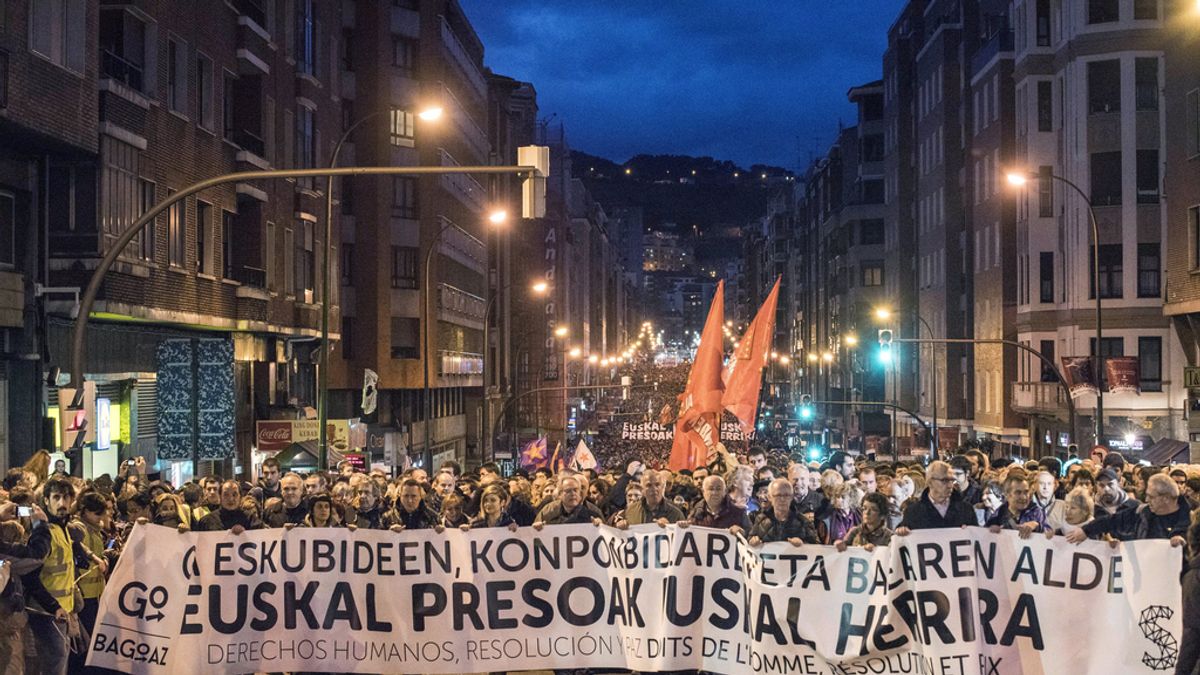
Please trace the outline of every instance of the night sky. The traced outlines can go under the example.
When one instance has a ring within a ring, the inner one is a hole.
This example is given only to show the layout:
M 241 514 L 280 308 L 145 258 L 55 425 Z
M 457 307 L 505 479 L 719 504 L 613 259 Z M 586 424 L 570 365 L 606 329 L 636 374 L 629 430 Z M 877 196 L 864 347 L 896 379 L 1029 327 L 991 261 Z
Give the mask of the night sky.
M 835 137 L 839 118 L 853 124 L 854 110 L 845 97 L 848 88 L 880 78 L 887 31 L 902 6 L 902 0 L 668 0 L 662 3 L 648 0 L 459 0 L 485 46 L 485 63 L 497 73 L 532 82 L 538 91 L 541 116 L 565 122 L 570 146 L 620 162 L 636 154 L 680 154 L 730 159 L 744 166 L 759 162 L 795 169 L 813 153 L 821 154 Z

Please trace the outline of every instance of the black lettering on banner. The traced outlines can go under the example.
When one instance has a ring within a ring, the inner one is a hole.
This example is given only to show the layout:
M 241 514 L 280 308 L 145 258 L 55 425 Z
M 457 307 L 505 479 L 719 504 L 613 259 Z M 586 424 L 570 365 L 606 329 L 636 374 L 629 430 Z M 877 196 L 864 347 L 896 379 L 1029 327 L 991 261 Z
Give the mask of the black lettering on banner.
M 597 622 L 603 614 L 605 602 L 604 591 L 599 582 L 589 577 L 572 577 L 565 582 L 560 589 L 557 596 L 557 607 L 559 615 L 572 625 L 577 626 L 586 626 Z M 590 596 L 590 609 L 582 614 L 575 611 L 571 606 L 571 594 L 578 589 L 585 590 Z
M 679 577 L 672 575 L 664 579 L 664 608 L 667 621 L 676 626 L 690 626 L 698 620 L 704 608 L 704 599 L 705 577 L 698 575 L 692 577 L 688 609 L 685 613 L 681 613 L 678 600 L 679 593 L 678 588 L 680 581 Z
M 728 595 L 733 594 L 741 594 L 742 584 L 733 579 L 719 578 L 712 585 L 712 599 L 724 613 L 721 617 L 713 613 L 709 618 L 709 623 L 716 628 L 723 630 L 730 630 L 736 627 L 740 621 L 740 615 L 737 601 Z
M 532 628 L 543 628 L 549 625 L 553 619 L 553 608 L 547 600 L 536 593 L 549 591 L 551 584 L 547 579 L 531 579 L 524 584 L 521 593 L 523 602 L 539 614 L 526 614 L 522 619 L 523 624 Z
M 509 598 L 500 595 L 503 593 L 512 592 L 516 586 L 515 582 L 510 580 L 488 582 L 486 586 L 487 597 L 488 627 L 492 630 L 500 630 L 517 628 L 519 624 L 517 620 L 509 617 L 501 617 L 501 612 L 511 610 L 514 602 Z
M 426 618 L 439 615 L 446 609 L 447 603 L 446 591 L 440 586 L 432 583 L 413 584 L 411 592 L 414 631 L 421 632 L 425 630 Z
M 278 618 L 278 612 L 270 598 L 276 591 L 276 584 L 269 582 L 262 582 L 253 591 L 253 603 L 260 616 L 251 620 L 250 625 L 252 630 L 264 632 L 275 626 Z
M 285 627 L 289 630 L 294 630 L 297 626 L 297 613 L 303 614 L 308 630 L 317 630 L 319 624 L 311 606 L 312 600 L 318 585 L 316 581 L 309 582 L 300 596 L 296 596 L 296 582 L 290 581 L 284 583 L 284 599 Z

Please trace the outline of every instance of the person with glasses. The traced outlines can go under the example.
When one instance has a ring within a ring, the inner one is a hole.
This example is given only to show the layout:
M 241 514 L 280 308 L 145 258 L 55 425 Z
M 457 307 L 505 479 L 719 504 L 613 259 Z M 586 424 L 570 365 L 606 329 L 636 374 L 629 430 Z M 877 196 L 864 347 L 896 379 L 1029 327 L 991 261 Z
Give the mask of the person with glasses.
M 906 536 L 911 530 L 962 527 L 977 524 L 976 515 L 973 508 L 955 488 L 955 479 L 950 465 L 943 461 L 930 462 L 926 475 L 927 487 L 921 494 L 920 498 L 905 508 L 904 515 L 895 533 L 899 536 Z
M 1072 543 L 1079 543 L 1090 537 L 1105 536 L 1114 540 L 1127 541 L 1147 539 L 1168 539 L 1173 546 L 1183 546 L 1190 521 L 1188 502 L 1179 493 L 1178 487 L 1166 474 L 1155 474 L 1149 478 L 1146 493 L 1146 502 L 1135 509 L 1127 509 L 1105 517 L 1101 517 L 1068 534 L 1066 539 Z
M 1005 506 L 987 524 L 994 534 L 1005 529 L 1017 530 L 1021 538 L 1029 538 L 1033 532 L 1039 532 L 1045 529 L 1045 515 L 1041 508 L 1033 501 L 1029 484 L 1024 477 L 1017 475 L 1009 475 L 1004 482 Z
M 567 474 L 559 479 L 557 494 L 557 499 L 544 506 L 539 512 L 533 524 L 534 529 L 541 530 L 544 525 L 589 523 L 600 524 L 603 518 L 602 512 L 594 505 L 585 500 L 583 483 L 577 475 Z

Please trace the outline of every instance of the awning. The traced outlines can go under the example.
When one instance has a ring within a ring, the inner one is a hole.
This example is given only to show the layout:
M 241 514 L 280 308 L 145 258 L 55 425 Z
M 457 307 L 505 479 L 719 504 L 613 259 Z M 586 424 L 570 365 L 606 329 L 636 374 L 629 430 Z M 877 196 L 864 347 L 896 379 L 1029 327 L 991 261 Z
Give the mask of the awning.
M 1177 462 L 1189 462 L 1190 443 L 1167 438 L 1163 438 L 1152 445 L 1140 455 L 1134 459 L 1149 461 L 1152 465 L 1164 465 Z

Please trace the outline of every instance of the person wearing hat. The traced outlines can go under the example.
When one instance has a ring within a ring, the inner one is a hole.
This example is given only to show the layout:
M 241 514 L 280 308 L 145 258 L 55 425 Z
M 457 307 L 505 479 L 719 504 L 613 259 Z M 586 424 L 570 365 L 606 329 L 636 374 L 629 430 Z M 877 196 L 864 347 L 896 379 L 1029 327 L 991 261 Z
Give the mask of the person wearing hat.
M 318 493 L 310 498 L 308 506 L 308 513 L 305 517 L 302 524 L 303 527 L 340 527 L 342 523 L 331 497 L 328 493 Z
M 1097 489 L 1095 512 L 1095 518 L 1106 517 L 1128 509 L 1135 509 L 1140 505 L 1139 501 L 1129 496 L 1123 488 L 1117 471 L 1110 467 L 1105 467 L 1096 477 Z M 1118 453 L 1110 453 L 1109 458 Z

